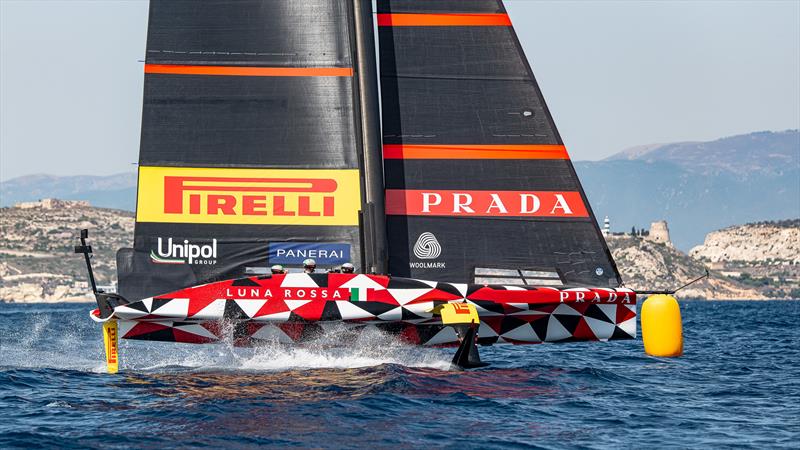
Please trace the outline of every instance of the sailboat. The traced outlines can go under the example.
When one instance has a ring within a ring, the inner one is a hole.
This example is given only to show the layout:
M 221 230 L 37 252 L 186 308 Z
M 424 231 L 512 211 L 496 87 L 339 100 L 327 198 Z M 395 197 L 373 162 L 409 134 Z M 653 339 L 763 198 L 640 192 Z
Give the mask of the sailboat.
M 323 339 L 332 327 L 355 333 L 376 329 L 414 345 L 459 346 L 453 361 L 459 367 L 481 367 L 478 345 L 635 339 L 637 293 L 625 287 L 501 0 L 378 0 L 375 12 L 370 0 L 223 0 L 199 4 L 190 0 L 150 0 L 134 246 L 118 250 L 118 294 L 94 290 L 99 305 L 89 316 L 104 325 L 109 371 L 117 371 L 117 338 L 199 344 L 227 341 L 246 346 L 275 341 L 290 344 Z M 304 273 L 300 266 L 306 257 L 316 260 L 319 273 Z M 76 251 L 85 255 L 90 274 L 88 231 Z M 348 261 L 356 267 L 355 273 L 328 271 Z M 288 267 L 288 273 L 270 273 L 273 263 Z

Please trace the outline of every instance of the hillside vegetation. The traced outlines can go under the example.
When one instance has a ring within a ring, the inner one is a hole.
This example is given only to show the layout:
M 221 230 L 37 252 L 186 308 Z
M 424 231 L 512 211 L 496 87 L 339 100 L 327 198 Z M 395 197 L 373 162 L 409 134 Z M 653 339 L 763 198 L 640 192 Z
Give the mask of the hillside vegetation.
M 134 220 L 132 212 L 81 206 L 64 200 L 51 208 L 0 208 L 0 301 L 38 301 L 90 300 L 85 264 L 82 255 L 74 253 L 74 246 L 79 244 L 79 229 L 89 229 L 94 255 L 93 264 L 98 284 L 112 284 L 116 278 L 115 254 L 117 249 L 132 244 Z

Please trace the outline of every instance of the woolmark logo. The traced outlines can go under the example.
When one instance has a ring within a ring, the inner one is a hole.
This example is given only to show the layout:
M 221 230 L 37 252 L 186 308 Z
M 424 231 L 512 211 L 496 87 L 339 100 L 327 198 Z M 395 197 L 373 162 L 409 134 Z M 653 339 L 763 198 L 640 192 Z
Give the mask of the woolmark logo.
M 216 264 L 217 254 L 217 239 L 212 239 L 212 244 L 203 245 L 192 244 L 188 239 L 181 242 L 173 242 L 173 238 L 169 238 L 165 240 L 159 237 L 157 241 L 157 246 L 156 250 L 151 250 L 150 257 L 153 263 L 160 264 L 180 264 L 209 265 Z
M 413 252 L 416 257 L 420 259 L 437 259 L 441 254 L 442 248 L 435 236 L 429 232 L 423 232 L 419 237 L 413 248 Z

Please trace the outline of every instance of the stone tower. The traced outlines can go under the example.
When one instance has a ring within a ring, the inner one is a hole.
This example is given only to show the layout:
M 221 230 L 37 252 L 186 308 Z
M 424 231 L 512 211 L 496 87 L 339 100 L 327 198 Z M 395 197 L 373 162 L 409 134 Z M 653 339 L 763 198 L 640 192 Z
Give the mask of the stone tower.
M 670 239 L 668 226 L 666 221 L 660 221 L 652 222 L 650 227 L 648 239 L 654 242 L 667 244 L 671 246 L 672 244 Z

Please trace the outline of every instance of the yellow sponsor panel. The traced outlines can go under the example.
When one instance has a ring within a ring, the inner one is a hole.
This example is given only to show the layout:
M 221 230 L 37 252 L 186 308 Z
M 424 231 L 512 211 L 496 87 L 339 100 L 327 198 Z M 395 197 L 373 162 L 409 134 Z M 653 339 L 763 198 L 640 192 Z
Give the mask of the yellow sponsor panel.
M 446 325 L 480 323 L 478 312 L 474 305 L 462 302 L 460 303 L 447 303 L 434 308 L 433 312 L 440 315 L 442 319 L 442 323 Z
M 106 354 L 107 372 L 113 374 L 118 372 L 119 361 L 118 346 L 118 325 L 116 320 L 109 320 L 103 324 L 103 331 L 105 354 Z
M 236 224 L 323 225 L 358 225 L 358 215 L 360 208 L 359 173 L 354 169 L 336 170 L 324 169 L 292 170 L 271 169 L 139 167 L 137 222 Z

